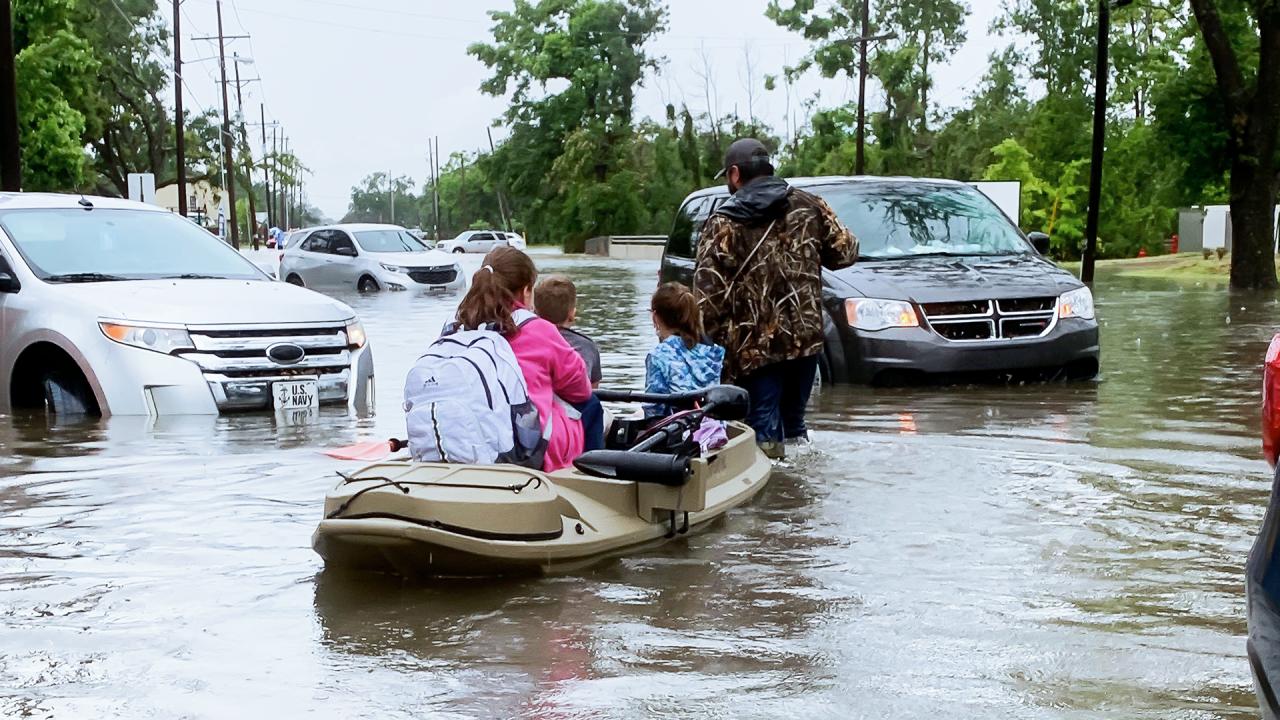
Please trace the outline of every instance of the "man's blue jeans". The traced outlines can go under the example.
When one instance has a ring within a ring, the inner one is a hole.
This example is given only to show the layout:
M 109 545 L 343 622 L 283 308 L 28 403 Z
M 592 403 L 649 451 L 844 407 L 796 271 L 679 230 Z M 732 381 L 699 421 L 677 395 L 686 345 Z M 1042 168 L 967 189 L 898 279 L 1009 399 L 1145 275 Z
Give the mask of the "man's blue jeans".
M 790 439 L 806 437 L 805 411 L 812 389 L 818 366 L 818 355 L 785 361 L 767 365 L 737 380 L 736 384 L 748 391 L 750 398 L 750 410 L 746 422 L 755 429 L 758 443 L 775 442 L 780 443 Z

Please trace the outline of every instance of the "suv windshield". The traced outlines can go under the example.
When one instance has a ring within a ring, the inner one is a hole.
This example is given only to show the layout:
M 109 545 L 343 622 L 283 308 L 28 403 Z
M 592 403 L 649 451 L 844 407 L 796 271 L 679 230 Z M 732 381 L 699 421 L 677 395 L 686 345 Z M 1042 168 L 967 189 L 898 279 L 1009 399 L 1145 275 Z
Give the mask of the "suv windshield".
M 1033 253 L 1033 249 L 994 204 L 978 190 L 966 186 L 940 185 L 917 182 L 877 182 L 814 186 L 806 189 L 824 198 L 843 222 L 859 238 L 861 259 L 883 259 L 928 255 L 1008 255 Z
M 360 231 L 354 233 L 356 240 L 362 249 L 367 252 L 383 252 L 387 253 L 410 252 L 419 252 L 425 249 L 425 246 L 406 230 L 389 230 Z
M 109 209 L 23 209 L 0 212 L 0 225 L 14 243 L 33 273 L 48 282 L 85 282 L 174 278 L 204 278 L 269 280 L 255 265 L 217 238 L 193 223 L 172 213 L 141 210 Z

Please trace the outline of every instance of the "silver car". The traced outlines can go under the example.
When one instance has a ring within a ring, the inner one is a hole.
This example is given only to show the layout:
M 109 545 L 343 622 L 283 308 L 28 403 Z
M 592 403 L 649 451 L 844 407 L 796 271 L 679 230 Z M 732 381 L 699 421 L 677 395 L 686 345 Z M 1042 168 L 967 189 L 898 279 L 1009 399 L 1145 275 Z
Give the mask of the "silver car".
M 210 415 L 239 410 L 274 410 L 294 418 L 325 405 L 372 408 L 373 358 L 364 331 L 350 307 L 323 295 L 274 282 L 253 263 L 204 230 L 159 207 L 118 199 L 32 193 L 0 193 L 0 415 L 22 410 L 56 416 L 97 415 Z
M 290 236 L 285 250 L 281 255 L 278 277 L 288 283 L 313 288 L 349 288 L 364 292 L 387 290 L 419 290 L 458 291 L 465 288 L 466 280 L 458 262 L 443 252 L 428 249 L 404 227 L 382 224 L 342 224 L 307 229 Z

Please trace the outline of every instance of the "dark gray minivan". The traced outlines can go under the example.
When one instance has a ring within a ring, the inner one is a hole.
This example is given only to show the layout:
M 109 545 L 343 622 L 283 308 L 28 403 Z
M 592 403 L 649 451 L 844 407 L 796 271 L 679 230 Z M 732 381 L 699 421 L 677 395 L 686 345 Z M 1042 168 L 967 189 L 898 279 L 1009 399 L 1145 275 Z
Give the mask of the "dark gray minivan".
M 860 240 L 860 259 L 856 265 L 839 271 L 823 270 L 826 344 L 820 365 L 823 381 L 874 384 L 905 384 L 938 377 L 1002 376 L 1085 379 L 1096 377 L 1099 367 L 1099 337 L 1092 294 L 1079 280 L 1044 257 L 1048 238 L 1038 232 L 1026 237 L 991 200 L 969 184 L 946 180 L 868 177 L 792 178 L 791 184 L 822 197 Z M 691 285 L 695 255 L 704 222 L 729 195 L 722 185 L 689 194 L 677 214 L 662 260 L 661 282 L 676 280 Z

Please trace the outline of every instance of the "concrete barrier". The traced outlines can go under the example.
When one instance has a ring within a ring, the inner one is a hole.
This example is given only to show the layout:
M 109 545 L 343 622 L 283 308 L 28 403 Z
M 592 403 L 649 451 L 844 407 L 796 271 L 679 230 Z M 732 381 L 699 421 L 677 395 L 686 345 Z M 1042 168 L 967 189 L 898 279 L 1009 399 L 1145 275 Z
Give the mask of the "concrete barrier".
M 585 251 L 589 254 L 624 259 L 661 259 L 665 246 L 667 237 L 660 235 L 647 235 L 645 236 L 601 236 L 589 239 L 585 245 Z

